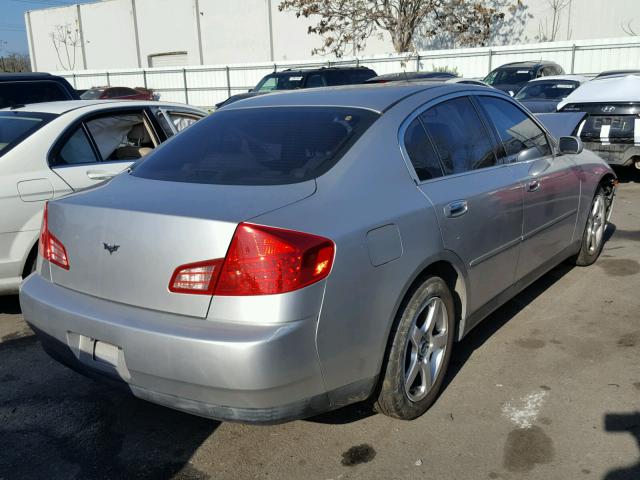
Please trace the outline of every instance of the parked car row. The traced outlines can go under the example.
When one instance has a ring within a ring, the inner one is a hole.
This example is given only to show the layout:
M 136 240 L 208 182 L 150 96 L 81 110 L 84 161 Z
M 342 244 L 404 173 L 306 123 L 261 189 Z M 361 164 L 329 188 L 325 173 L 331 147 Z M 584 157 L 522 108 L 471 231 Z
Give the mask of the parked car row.
M 19 290 L 23 314 L 50 356 L 84 374 L 121 385 L 140 398 L 206 417 L 255 423 L 271 423 L 306 417 L 372 397 L 379 412 L 401 419 L 414 419 L 426 411 L 439 395 L 455 343 L 465 337 L 483 318 L 554 266 L 567 259 L 579 266 L 594 264 L 602 250 L 615 194 L 616 174 L 576 136 L 553 133 L 546 127 L 560 118 L 567 133 L 597 131 L 596 121 L 568 99 L 598 82 L 627 82 L 625 97 L 640 77 L 615 75 L 576 86 L 580 78 L 554 78 L 561 86 L 534 79 L 525 86 L 559 96 L 558 91 L 574 90 L 561 105 L 562 117 L 535 116 L 510 95 L 476 80 L 420 72 L 378 77 L 369 69 L 359 67 L 280 72 L 266 76 L 249 95 L 228 102 L 213 115 L 185 105 L 146 101 L 74 100 L 26 104 L 16 97 L 0 114 L 0 210 L 9 214 L 0 218 L 0 294 Z M 550 66 L 541 63 L 533 66 L 536 73 Z

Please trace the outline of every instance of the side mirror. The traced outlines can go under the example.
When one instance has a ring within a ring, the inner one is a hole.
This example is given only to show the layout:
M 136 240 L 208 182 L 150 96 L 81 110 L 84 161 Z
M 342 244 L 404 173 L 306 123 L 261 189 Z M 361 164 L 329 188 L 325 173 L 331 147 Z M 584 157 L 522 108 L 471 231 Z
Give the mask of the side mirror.
M 254 92 L 252 91 L 255 89 L 252 88 L 250 89 L 248 89 L 248 93 Z
M 564 136 L 559 138 L 559 150 L 561 154 L 578 154 L 582 152 L 584 147 L 582 142 L 579 138 L 571 136 Z
M 511 97 L 514 97 L 515 96 L 515 92 L 511 90 L 508 91 L 508 92 Z

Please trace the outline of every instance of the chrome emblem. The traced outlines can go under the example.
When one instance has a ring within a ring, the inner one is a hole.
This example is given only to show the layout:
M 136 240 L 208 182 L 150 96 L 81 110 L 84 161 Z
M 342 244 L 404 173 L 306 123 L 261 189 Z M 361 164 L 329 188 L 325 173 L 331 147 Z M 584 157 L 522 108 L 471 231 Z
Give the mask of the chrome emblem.
M 605 113 L 611 113 L 615 111 L 616 107 L 614 106 L 605 106 L 601 108 L 601 111 Z
M 114 252 L 116 252 L 120 247 L 120 245 L 111 245 L 103 242 L 104 249 L 108 251 L 111 256 Z

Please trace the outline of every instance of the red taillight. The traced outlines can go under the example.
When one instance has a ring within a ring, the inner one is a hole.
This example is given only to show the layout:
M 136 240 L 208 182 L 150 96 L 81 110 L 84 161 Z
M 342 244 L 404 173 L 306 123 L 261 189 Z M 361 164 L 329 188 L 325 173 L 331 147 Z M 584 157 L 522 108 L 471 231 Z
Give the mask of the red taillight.
M 48 230 L 48 204 L 45 204 L 39 242 L 39 252 L 40 256 L 52 263 L 64 269 L 69 270 L 69 264 L 65 246 Z
M 169 291 L 177 293 L 186 293 L 212 295 L 214 290 L 220 267 L 223 261 L 222 259 L 208 261 L 183 265 L 177 268 L 174 272 L 169 285 Z
M 330 272 L 334 257 L 335 247 L 332 241 L 322 237 L 300 232 L 245 223 L 241 223 L 236 230 L 225 259 L 221 259 L 178 267 L 172 277 L 169 290 L 180 293 L 202 293 L 224 296 L 248 296 L 287 293 L 305 287 L 325 278 Z M 209 278 L 199 277 L 198 292 L 191 288 L 175 289 L 175 282 L 178 274 L 190 268 L 216 264 Z M 202 288 L 208 279 L 207 290 Z

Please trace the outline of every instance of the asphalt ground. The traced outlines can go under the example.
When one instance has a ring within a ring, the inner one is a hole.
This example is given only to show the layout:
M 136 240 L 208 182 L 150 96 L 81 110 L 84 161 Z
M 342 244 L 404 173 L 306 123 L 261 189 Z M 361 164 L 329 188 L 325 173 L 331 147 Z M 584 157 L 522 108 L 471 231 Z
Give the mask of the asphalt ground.
M 0 479 L 172 478 L 177 479 L 485 479 L 640 479 L 640 184 L 638 175 L 624 170 L 602 257 L 592 267 L 582 268 L 560 265 L 490 316 L 456 347 L 442 396 L 424 416 L 409 423 L 374 414 L 366 405 L 356 405 L 315 418 L 266 427 L 215 422 L 147 403 L 84 377 L 54 362 L 45 354 L 20 315 L 17 297 L 0 297 Z

